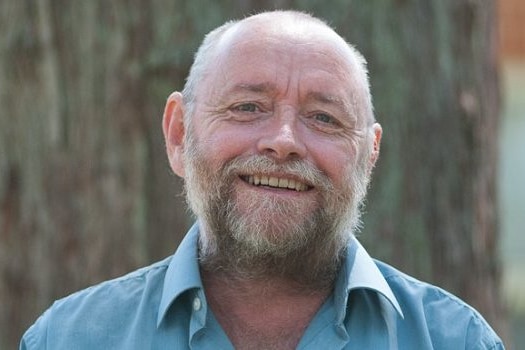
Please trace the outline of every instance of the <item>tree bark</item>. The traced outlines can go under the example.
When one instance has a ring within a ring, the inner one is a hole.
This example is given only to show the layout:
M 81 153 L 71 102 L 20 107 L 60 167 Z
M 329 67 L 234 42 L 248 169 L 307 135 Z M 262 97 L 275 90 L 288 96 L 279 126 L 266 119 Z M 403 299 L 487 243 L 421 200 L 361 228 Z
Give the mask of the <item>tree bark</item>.
M 172 253 L 190 222 L 181 194 L 181 181 L 171 174 L 166 160 L 160 124 L 165 98 L 183 85 L 193 54 L 204 34 L 224 21 L 257 10 L 274 7 L 303 9 L 325 18 L 368 58 L 377 117 L 385 131 L 381 157 L 370 192 L 362 240 L 375 255 L 414 275 L 447 288 L 477 307 L 499 331 L 504 325 L 499 295 L 499 271 L 495 184 L 496 152 L 499 108 L 494 40 L 495 14 L 493 1 L 446 0 L 423 1 L 403 0 L 357 2 L 335 1 L 330 5 L 306 1 L 226 1 L 124 1 L 7 0 L 0 3 L 0 291 L 0 300 L 4 301 L 0 315 L 0 348 L 15 348 L 24 329 L 55 299 L 96 282 L 122 274 Z

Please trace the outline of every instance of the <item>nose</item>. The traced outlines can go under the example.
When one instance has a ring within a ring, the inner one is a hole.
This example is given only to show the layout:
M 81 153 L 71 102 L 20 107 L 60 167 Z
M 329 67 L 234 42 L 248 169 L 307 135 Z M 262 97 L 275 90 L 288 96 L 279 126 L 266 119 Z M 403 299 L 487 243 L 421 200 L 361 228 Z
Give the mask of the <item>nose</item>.
M 302 138 L 298 129 L 298 119 L 290 113 L 289 115 L 285 115 L 273 118 L 272 122 L 264 136 L 259 139 L 258 144 L 258 151 L 275 159 L 281 161 L 305 158 L 307 150 Z

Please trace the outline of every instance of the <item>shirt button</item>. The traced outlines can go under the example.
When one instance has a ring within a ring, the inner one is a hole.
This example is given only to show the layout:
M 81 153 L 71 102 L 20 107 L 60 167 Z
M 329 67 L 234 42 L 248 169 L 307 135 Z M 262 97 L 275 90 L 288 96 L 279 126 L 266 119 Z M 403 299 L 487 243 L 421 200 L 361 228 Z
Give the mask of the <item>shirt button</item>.
M 193 308 L 195 311 L 199 311 L 201 309 L 202 303 L 199 297 L 195 297 L 193 301 Z

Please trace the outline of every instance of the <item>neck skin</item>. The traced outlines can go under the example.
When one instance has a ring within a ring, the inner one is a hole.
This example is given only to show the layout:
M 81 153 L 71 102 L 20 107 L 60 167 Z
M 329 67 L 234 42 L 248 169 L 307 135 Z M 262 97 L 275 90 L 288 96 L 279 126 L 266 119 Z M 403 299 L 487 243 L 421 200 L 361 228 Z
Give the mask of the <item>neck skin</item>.
M 295 284 L 279 278 L 272 278 L 253 280 L 245 280 L 233 277 L 224 272 L 211 272 L 203 270 L 201 274 L 208 302 L 215 316 L 236 349 L 253 349 L 257 348 L 284 349 L 296 348 L 306 328 L 314 316 L 331 292 L 332 287 L 317 291 L 304 291 Z

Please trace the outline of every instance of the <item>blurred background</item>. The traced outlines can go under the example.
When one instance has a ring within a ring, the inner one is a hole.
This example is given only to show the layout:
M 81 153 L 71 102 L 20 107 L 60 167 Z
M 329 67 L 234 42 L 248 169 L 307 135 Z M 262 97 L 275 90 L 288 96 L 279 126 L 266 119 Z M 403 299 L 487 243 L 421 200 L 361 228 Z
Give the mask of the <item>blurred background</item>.
M 500 208 L 501 253 L 504 271 L 503 282 L 504 297 L 508 306 L 510 321 L 512 328 L 513 341 L 517 349 L 525 347 L 525 186 L 524 182 L 525 176 L 525 2 L 517 0 L 500 0 L 499 9 L 499 29 L 501 65 L 501 83 L 503 103 L 499 151 L 500 157 L 498 165 L 499 173 L 498 183 Z
M 0 0 L 0 349 L 16 348 L 23 331 L 56 299 L 103 280 L 123 274 L 172 254 L 192 220 L 184 204 L 180 180 L 171 174 L 165 155 L 160 123 L 165 101 L 170 92 L 181 89 L 194 53 L 205 33 L 228 20 L 266 9 L 289 8 L 310 12 L 324 19 L 368 58 L 376 115 L 385 132 L 380 160 L 375 172 L 360 236 L 370 253 L 415 276 L 448 289 L 477 308 L 512 348 L 525 344 L 525 122 L 525 2 L 521 0 L 368 0 L 335 0 L 329 3 L 317 0 L 157 0 L 148 2 L 136 0 Z

